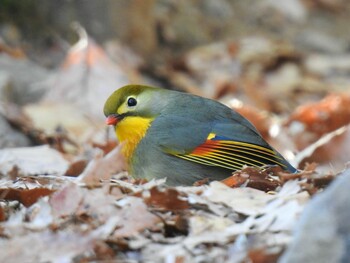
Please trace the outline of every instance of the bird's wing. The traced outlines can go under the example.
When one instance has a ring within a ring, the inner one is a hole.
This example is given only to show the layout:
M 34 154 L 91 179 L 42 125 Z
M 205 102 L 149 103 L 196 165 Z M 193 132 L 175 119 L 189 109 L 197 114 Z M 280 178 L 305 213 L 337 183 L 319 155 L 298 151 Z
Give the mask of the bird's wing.
M 284 159 L 273 150 L 270 147 L 262 146 L 256 144 L 232 140 L 229 138 L 221 137 L 214 133 L 210 133 L 206 141 L 189 152 L 184 154 L 178 153 L 174 155 L 180 158 L 202 164 L 204 165 L 215 166 L 232 170 L 236 170 L 241 169 L 244 165 L 253 166 L 261 166 L 269 164 L 282 166 L 284 169 L 288 169 Z
M 225 121 L 214 121 L 210 124 L 196 123 L 192 121 L 190 124 L 183 126 L 183 119 L 182 124 L 175 127 L 165 140 L 160 140 L 164 151 L 177 157 L 204 165 L 220 167 L 231 170 L 236 170 L 240 169 L 245 165 L 251 166 L 278 165 L 285 169 L 290 170 L 294 169 L 281 155 L 269 146 L 256 130 L 239 122 Z

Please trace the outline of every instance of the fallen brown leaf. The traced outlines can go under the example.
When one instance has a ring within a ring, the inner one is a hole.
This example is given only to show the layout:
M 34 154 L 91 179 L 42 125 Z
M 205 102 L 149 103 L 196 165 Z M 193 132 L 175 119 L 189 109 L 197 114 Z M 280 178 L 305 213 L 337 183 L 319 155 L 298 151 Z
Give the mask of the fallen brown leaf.
M 101 261 L 113 261 L 114 258 L 115 260 L 115 255 L 116 253 L 109 245 L 102 241 L 97 241 L 94 245 L 94 249 L 93 247 L 94 253 L 94 257 L 86 259 L 84 259 L 88 261 L 86 262 Z
M 69 176 L 76 177 L 80 175 L 86 167 L 87 165 L 87 160 L 77 160 L 70 164 L 70 165 L 65 174 L 67 176 Z
M 248 257 L 249 257 L 252 263 L 270 263 L 277 262 L 278 259 L 280 255 L 280 253 L 273 253 L 266 251 L 263 249 L 253 249 L 255 250 L 250 250 L 248 253 Z
M 145 198 L 144 199 L 146 204 L 148 205 L 155 206 L 155 207 L 167 210 L 172 210 L 170 211 L 188 209 L 189 205 L 187 201 L 180 199 L 180 193 L 175 189 L 171 188 L 163 189 L 159 189 L 159 188 L 155 186 L 149 190 L 150 196 Z
M 6 220 L 6 217 L 4 209 L 1 205 L 0 208 L 0 222 L 2 222 Z
M 281 185 L 281 183 L 278 177 L 279 173 L 282 172 L 282 168 L 273 166 L 274 167 L 266 167 L 262 168 L 254 167 L 246 167 L 239 171 L 234 172 L 233 175 L 223 180 L 222 183 L 223 183 L 230 187 L 239 187 L 243 185 L 249 187 L 261 190 L 266 192 L 274 190 Z
M 319 137 L 349 123 L 350 123 L 350 96 L 347 94 L 330 94 L 322 100 L 320 102 L 312 103 L 298 107 L 294 113 L 290 116 L 289 123 L 296 121 L 302 123 L 307 131 L 317 134 Z
M 0 189 L 0 199 L 8 200 L 9 201 L 13 201 L 15 200 L 21 203 L 26 207 L 28 207 L 37 202 L 38 199 L 42 197 L 47 196 L 56 191 L 51 189 L 45 188 L 23 189 L 17 189 L 13 188 L 3 189 L 4 188 Z
M 93 142 L 92 145 L 94 147 L 99 148 L 106 154 L 107 154 L 111 151 L 118 145 L 117 141 L 113 140 L 108 140 L 103 144 Z
M 223 183 L 228 186 L 233 188 L 238 187 L 239 187 L 248 181 L 248 176 L 244 173 L 239 173 L 235 172 L 235 174 L 221 181 Z

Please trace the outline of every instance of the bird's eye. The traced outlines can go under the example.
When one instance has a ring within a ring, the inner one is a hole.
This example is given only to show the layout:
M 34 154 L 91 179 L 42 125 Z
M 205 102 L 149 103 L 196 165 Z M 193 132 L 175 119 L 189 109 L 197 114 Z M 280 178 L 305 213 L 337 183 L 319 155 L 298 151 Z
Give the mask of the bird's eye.
M 130 108 L 131 107 L 136 106 L 137 102 L 137 100 L 135 98 L 131 97 L 129 99 L 128 97 L 127 104 Z

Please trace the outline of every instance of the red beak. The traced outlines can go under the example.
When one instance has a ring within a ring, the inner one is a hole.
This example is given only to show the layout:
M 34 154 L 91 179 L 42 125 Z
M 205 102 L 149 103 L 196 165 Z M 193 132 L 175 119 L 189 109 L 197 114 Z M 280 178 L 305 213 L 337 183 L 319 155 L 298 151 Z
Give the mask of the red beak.
M 109 115 L 106 119 L 106 121 L 105 121 L 107 125 L 115 125 L 117 124 L 119 120 L 118 115 L 114 114 Z

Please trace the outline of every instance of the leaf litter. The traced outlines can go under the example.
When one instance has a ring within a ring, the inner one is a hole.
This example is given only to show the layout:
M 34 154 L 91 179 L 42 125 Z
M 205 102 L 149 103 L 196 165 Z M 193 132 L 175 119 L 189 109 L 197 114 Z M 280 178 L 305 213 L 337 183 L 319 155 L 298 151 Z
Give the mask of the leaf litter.
M 22 246 L 30 248 L 20 254 L 15 254 L 11 248 L 0 256 L 1 261 L 11 259 L 18 262 L 24 258 L 28 261 L 62 260 L 62 255 L 71 260 L 79 258 L 78 263 L 89 259 L 101 259 L 105 256 L 97 254 L 97 248 L 105 248 L 115 260 L 132 260 L 135 254 L 139 260 L 161 262 L 170 256 L 187 261 L 198 260 L 201 255 L 214 260 L 218 249 L 228 257 L 229 246 L 243 236 L 250 240 L 245 252 L 254 254 L 256 249 L 275 255 L 281 252 L 289 242 L 294 225 L 310 195 L 303 185 L 307 180 L 301 176 L 284 182 L 276 192 L 264 191 L 248 187 L 232 188 L 220 182 L 214 182 L 203 186 L 170 188 L 164 185 L 164 180 L 135 185 L 122 179 L 104 180 L 93 184 L 85 183 L 77 178 L 62 182 L 55 190 L 44 195 L 30 206 L 18 200 L 20 204 L 6 215 L 6 220 L 1 224 L 2 232 L 1 247 L 6 248 Z M 9 203 L 1 203 L 2 209 L 8 209 Z M 14 200 L 2 195 L 3 200 L 13 201 Z M 66 245 L 59 246 L 66 239 Z M 54 250 L 58 245 L 60 253 Z M 155 250 L 158 251 L 157 256 L 153 255 Z M 29 200 L 35 198 L 28 195 Z M 42 251 L 46 242 L 45 252 Z M 124 190 L 129 186 L 129 191 Z M 43 187 L 49 188 L 49 184 Z

